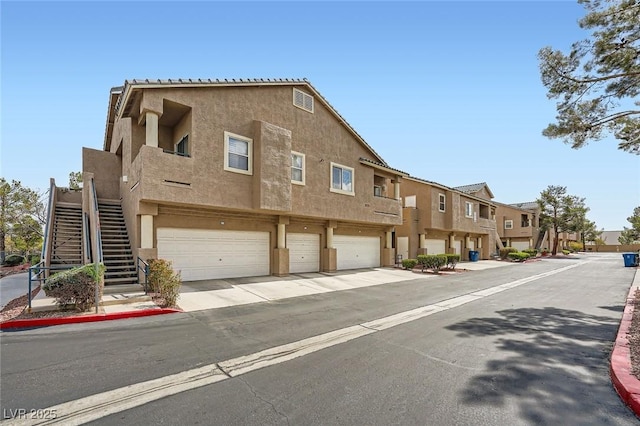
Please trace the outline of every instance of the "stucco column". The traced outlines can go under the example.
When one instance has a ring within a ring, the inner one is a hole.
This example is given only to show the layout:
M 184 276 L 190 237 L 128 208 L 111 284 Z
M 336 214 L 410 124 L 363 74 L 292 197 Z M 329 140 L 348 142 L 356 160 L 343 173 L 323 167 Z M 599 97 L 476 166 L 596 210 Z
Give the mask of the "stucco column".
M 529 248 L 533 248 L 534 246 L 533 242 L 533 238 L 530 238 L 529 241 Z
M 424 234 L 419 234 L 419 244 L 417 252 L 417 255 L 423 255 L 427 254 L 426 243 L 426 234 L 422 233 Z
M 150 111 L 145 112 L 146 130 L 146 137 L 145 144 L 154 147 L 158 147 L 158 132 L 159 124 L 158 126 L 159 116 L 157 113 Z
M 394 182 L 394 197 L 396 200 L 400 200 L 401 199 L 400 192 L 400 183 L 398 178 L 396 178 L 396 179 Z
M 481 237 L 477 239 L 478 245 L 478 249 L 481 249 L 482 247 L 482 237 Z
M 382 266 L 394 266 L 396 261 L 395 256 L 395 249 L 391 246 L 393 246 L 392 236 L 393 238 L 393 231 L 385 231 L 385 243 L 383 251 L 383 259 Z
M 331 227 L 327 227 L 326 230 L 326 248 L 329 249 L 333 249 L 333 228 Z
M 289 223 L 289 216 L 280 216 L 277 223 L 276 242 L 276 247 L 273 251 L 272 260 L 272 270 L 271 268 L 272 275 L 281 276 L 285 276 L 289 274 L 290 266 L 289 250 L 286 246 L 286 227 Z
M 277 225 L 277 247 L 278 249 L 285 248 L 286 244 L 285 243 L 286 229 L 286 225 L 281 223 Z
M 322 266 L 323 272 L 332 272 L 336 271 L 337 267 L 337 251 L 333 245 L 333 233 L 334 229 L 337 225 L 337 221 L 329 221 L 326 230 L 326 248 L 323 249 Z
M 153 215 L 140 215 L 140 249 L 149 249 L 153 248 Z
M 455 253 L 455 234 L 450 234 L 449 239 L 449 253 Z
M 511 239 L 509 238 L 507 238 L 507 242 L 506 247 L 511 247 Z

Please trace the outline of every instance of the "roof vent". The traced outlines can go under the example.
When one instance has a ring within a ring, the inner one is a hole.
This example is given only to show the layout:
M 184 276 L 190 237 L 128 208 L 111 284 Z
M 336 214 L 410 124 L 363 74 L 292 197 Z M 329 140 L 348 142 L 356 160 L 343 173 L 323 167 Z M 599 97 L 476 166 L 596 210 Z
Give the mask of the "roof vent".
M 314 100 L 313 96 L 307 94 L 295 88 L 293 90 L 293 104 L 298 107 L 312 113 L 314 112 Z

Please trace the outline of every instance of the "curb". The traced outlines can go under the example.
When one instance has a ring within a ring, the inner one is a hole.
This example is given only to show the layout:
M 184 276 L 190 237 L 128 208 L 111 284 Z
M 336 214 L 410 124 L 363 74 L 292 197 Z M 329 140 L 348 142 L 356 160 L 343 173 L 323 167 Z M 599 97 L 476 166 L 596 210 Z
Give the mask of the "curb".
M 635 291 L 639 288 L 636 286 L 632 286 L 628 293 L 622 318 L 614 346 L 611 356 L 610 369 L 610 375 L 613 386 L 623 402 L 629 407 L 636 416 L 640 417 L 640 380 L 631 373 L 631 359 L 627 336 L 630 328 L 634 310 Z
M 10 330 L 17 329 L 36 328 L 67 324 L 104 321 L 151 316 L 183 312 L 182 310 L 169 308 L 160 308 L 158 309 L 151 309 L 135 311 L 118 312 L 107 314 L 106 313 L 77 316 L 63 317 L 51 317 L 28 319 L 20 319 L 10 320 L 0 323 L 0 330 Z

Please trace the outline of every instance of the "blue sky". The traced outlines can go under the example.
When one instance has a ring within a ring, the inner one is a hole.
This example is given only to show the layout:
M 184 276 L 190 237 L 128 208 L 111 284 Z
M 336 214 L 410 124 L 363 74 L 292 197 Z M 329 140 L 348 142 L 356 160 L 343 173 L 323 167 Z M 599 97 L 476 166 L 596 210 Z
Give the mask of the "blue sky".
M 548 99 L 539 78 L 537 51 L 547 45 L 567 51 L 572 42 L 589 36 L 576 25 L 585 10 L 574 1 L 320 2 L 59 2 L 1 1 L 1 175 L 34 188 L 46 189 L 52 176 L 60 187 L 67 185 L 69 172 L 81 170 L 81 147 L 102 149 L 109 89 L 134 78 L 306 78 L 392 167 L 451 187 L 486 181 L 499 203 L 533 202 L 548 185 L 566 186 L 569 194 L 585 197 L 590 219 L 600 228 L 618 230 L 631 225 L 625 220 L 640 203 L 640 157 L 619 151 L 613 139 L 598 141 L 578 151 L 541 135 L 542 129 L 555 118 L 555 102 Z

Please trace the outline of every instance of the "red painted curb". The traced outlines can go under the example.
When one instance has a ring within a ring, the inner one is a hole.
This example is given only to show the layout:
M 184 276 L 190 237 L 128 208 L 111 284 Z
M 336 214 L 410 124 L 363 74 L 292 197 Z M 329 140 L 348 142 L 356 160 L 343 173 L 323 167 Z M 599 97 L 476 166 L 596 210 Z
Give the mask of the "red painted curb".
M 162 308 L 158 309 L 149 309 L 145 310 L 110 313 L 65 317 L 36 318 L 32 319 L 25 319 L 9 320 L 0 324 L 0 330 L 27 328 L 35 328 L 66 324 L 92 322 L 104 321 L 133 318 L 183 312 L 182 310 L 169 308 Z
M 631 361 L 630 352 L 627 335 L 630 328 L 634 309 L 633 303 L 637 288 L 632 286 L 629 291 L 626 302 L 626 304 L 617 335 L 615 344 L 611 355 L 610 366 L 610 375 L 613 386 L 623 402 L 633 411 L 636 416 L 640 417 L 640 381 L 631 372 Z

